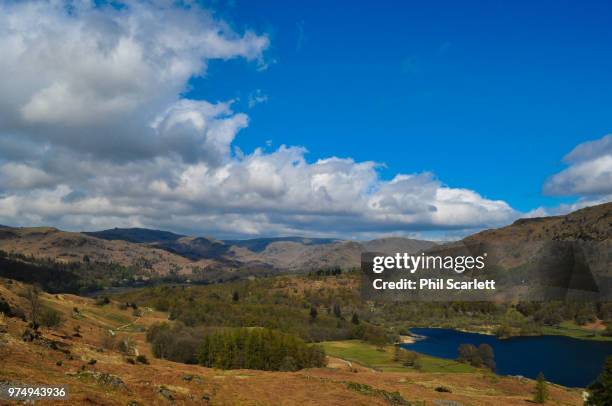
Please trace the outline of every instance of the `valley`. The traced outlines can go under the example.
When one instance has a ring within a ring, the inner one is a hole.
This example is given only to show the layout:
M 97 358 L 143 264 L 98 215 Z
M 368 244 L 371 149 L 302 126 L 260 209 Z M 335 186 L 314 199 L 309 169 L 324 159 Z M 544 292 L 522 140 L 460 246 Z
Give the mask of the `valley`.
M 0 0 L 0 405 L 129 406 L 612 406 L 612 98 L 612 2 L 502 1 L 451 2 L 349 1 L 298 2 L 215 0 Z
M 372 301 L 361 296 L 360 255 L 367 250 L 440 253 L 455 250 L 457 242 L 442 244 L 394 237 L 364 242 L 297 238 L 224 241 L 142 229 L 116 229 L 98 233 L 73 233 L 50 228 L 1 228 L 0 239 L 0 358 L 4 360 L 0 381 L 7 383 L 67 385 L 76 403 L 107 404 L 283 404 L 282 392 L 292 387 L 291 403 L 423 405 L 445 400 L 472 405 L 523 404 L 532 397 L 536 372 L 550 368 L 548 360 L 534 361 L 526 373 L 509 372 L 507 359 L 519 359 L 522 355 L 502 348 L 526 335 L 540 343 L 541 335 L 556 335 L 596 341 L 604 348 L 612 341 L 612 304 L 605 301 L 554 300 L 403 302 Z M 508 227 L 476 234 L 463 240 L 466 247 L 486 244 L 498 259 L 499 269 L 520 275 L 537 270 L 540 255 L 548 256 L 544 241 L 597 242 L 589 274 L 603 286 L 611 275 L 609 265 L 597 250 L 608 245 L 612 204 L 605 204 L 557 218 L 521 220 Z M 489 342 L 497 347 L 488 364 L 459 361 L 458 348 L 471 340 L 454 341 L 440 353 L 423 346 L 428 339 L 406 338 L 411 329 L 419 334 L 419 328 L 440 328 L 489 334 L 473 342 L 475 346 Z M 551 402 L 562 405 L 582 405 L 582 389 L 560 386 L 553 375 L 548 385 Z M 589 362 L 588 381 L 565 380 L 568 386 L 583 386 L 592 380 L 607 351 L 596 351 Z M 490 366 L 497 358 L 501 370 Z

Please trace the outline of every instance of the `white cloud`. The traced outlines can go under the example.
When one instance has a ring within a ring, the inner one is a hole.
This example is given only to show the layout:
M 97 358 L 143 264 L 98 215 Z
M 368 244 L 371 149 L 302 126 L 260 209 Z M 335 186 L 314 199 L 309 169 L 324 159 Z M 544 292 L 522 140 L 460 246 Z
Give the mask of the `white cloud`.
M 468 229 L 507 223 L 518 215 L 506 202 L 489 200 L 472 191 L 444 186 L 430 174 L 398 175 L 390 181 L 381 180 L 374 162 L 356 162 L 350 159 L 331 158 L 310 163 L 305 160 L 305 149 L 283 146 L 270 154 L 258 150 L 241 158 L 226 155 L 222 163 L 212 164 L 204 160 L 193 164 L 164 158 L 145 163 L 78 162 L 60 169 L 80 174 L 72 179 L 66 174 L 60 176 L 62 180 L 56 187 L 27 190 L 10 190 L 0 201 L 0 222 L 18 218 L 36 224 L 47 224 L 51 221 L 66 227 L 91 229 L 102 224 L 117 226 L 133 224 L 136 218 L 139 224 L 176 229 L 229 234 L 303 234 L 350 235 L 369 232 L 407 232 L 417 230 Z M 43 167 L 48 164 L 42 159 L 38 164 Z
M 570 166 L 548 179 L 544 186 L 544 192 L 551 195 L 569 195 L 592 196 L 600 196 L 608 194 L 612 194 L 612 135 L 606 135 L 600 139 L 580 144 L 571 151 L 563 160 Z
M 268 37 L 249 31 L 239 35 L 228 24 L 212 17 L 210 13 L 196 6 L 184 7 L 174 6 L 172 2 L 125 1 L 124 7 L 97 7 L 90 2 L 46 1 L 0 2 L 0 78 L 0 133 L 27 129 L 29 137 L 89 153 L 116 159 L 139 157 L 145 159 L 168 152 L 168 132 L 162 141 L 155 139 L 156 134 L 148 124 L 162 111 L 177 103 L 184 109 L 186 104 L 178 98 L 192 76 L 205 74 L 209 59 L 243 58 L 264 65 L 263 52 L 269 45 Z M 196 149 L 200 147 L 198 140 L 192 140 Z M 184 141 L 185 134 L 181 132 L 177 137 Z M 120 146 L 123 150 L 120 155 L 116 153 Z M 183 144 L 179 149 L 190 149 Z
M 167 1 L 125 1 L 125 7 L 96 7 L 90 2 L 77 3 L 69 13 L 64 1 L 0 2 L 0 90 L 0 223 L 31 225 L 53 225 L 70 229 L 96 229 L 118 226 L 149 226 L 203 234 L 246 235 L 309 234 L 347 236 L 388 233 L 405 234 L 421 230 L 449 230 L 454 233 L 508 223 L 519 215 L 506 202 L 488 199 L 473 191 L 446 186 L 431 173 L 399 174 L 389 180 L 381 179 L 377 163 L 334 157 L 308 162 L 305 148 L 283 146 L 269 153 L 259 148 L 250 154 L 232 153 L 236 134 L 248 125 L 248 116 L 232 110 L 232 101 L 216 103 L 179 98 L 191 77 L 205 74 L 208 60 L 238 58 L 253 61 L 259 68 L 267 66 L 263 54 L 269 43 L 267 36 L 248 31 L 242 35 L 198 6 L 178 7 Z M 265 102 L 266 96 L 258 90 L 248 105 Z
M 185 160 L 189 162 L 196 162 L 204 160 L 210 163 L 219 163 L 220 160 L 229 156 L 231 144 L 237 132 L 247 126 L 248 118 L 245 114 L 234 114 L 230 108 L 230 103 L 219 103 L 214 105 L 204 101 L 182 100 L 169 107 L 164 113 L 157 116 L 151 125 L 154 131 L 160 149 L 167 152 L 174 151 Z
M 545 194 L 561 196 L 579 196 L 574 203 L 562 203 L 553 207 L 539 207 L 524 214 L 524 217 L 537 217 L 559 215 L 563 215 L 585 207 L 606 203 L 612 201 L 612 135 L 607 135 L 599 139 L 582 143 L 578 145 L 564 157 L 563 161 L 568 164 L 567 168 L 549 178 L 545 183 L 543 189 Z
M 250 94 L 249 93 L 248 102 L 248 108 L 252 108 L 259 104 L 265 103 L 269 100 L 267 95 L 263 93 L 261 89 L 258 89 Z

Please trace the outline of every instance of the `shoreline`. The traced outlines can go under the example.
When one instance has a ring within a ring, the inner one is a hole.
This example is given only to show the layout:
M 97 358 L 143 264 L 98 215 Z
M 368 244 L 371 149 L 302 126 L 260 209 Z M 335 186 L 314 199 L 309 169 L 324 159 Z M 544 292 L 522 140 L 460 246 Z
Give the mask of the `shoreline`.
M 612 342 L 612 337 L 600 335 L 590 336 L 584 336 L 569 334 L 561 328 L 557 329 L 553 327 L 547 327 L 541 334 L 513 334 L 508 336 L 498 337 L 490 330 L 486 330 L 472 329 L 460 327 L 438 326 L 414 326 L 410 328 L 432 328 L 453 330 L 466 333 L 486 335 L 487 336 L 494 336 L 501 340 L 522 337 L 533 337 L 556 336 L 564 337 L 584 341 L 608 342 Z M 418 336 L 413 335 L 408 336 L 414 338 Z M 411 331 L 409 327 L 407 331 Z
M 399 339 L 397 343 L 398 344 L 414 344 L 416 341 L 416 337 L 412 335 L 399 335 Z

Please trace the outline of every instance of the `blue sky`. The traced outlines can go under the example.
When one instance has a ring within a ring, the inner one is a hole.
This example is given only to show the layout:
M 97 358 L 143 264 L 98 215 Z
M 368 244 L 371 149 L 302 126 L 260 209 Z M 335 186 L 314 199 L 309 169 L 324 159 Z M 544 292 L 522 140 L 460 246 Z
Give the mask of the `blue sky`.
M 193 80 L 189 97 L 219 100 L 239 98 L 251 118 L 249 126 L 239 134 L 235 143 L 247 152 L 272 140 L 274 146 L 281 144 L 306 146 L 309 161 L 332 155 L 386 163 L 383 176 L 432 170 L 447 185 L 475 189 L 488 198 L 502 199 L 521 211 L 575 200 L 571 197 L 548 197 L 541 192 L 546 179 L 563 168 L 562 158 L 578 144 L 612 132 L 610 119 L 612 110 L 612 2 L 526 1 L 334 2 L 318 1 L 282 6 L 276 1 L 238 2 L 217 5 L 217 12 L 240 26 L 271 34 L 271 45 L 266 57 L 271 63 L 266 71 L 257 71 L 242 60 L 212 62 L 207 77 Z M 267 101 L 248 110 L 249 94 L 260 89 Z
M 514 1 L 458 2 L 312 1 L 308 2 L 123 0 L 87 2 L 67 0 L 0 0 L 0 224 L 31 226 L 47 225 L 69 230 L 96 230 L 115 227 L 144 227 L 225 238 L 297 235 L 365 239 L 391 235 L 443 239 L 458 238 L 482 229 L 507 225 L 521 217 L 560 214 L 612 200 L 612 2 Z

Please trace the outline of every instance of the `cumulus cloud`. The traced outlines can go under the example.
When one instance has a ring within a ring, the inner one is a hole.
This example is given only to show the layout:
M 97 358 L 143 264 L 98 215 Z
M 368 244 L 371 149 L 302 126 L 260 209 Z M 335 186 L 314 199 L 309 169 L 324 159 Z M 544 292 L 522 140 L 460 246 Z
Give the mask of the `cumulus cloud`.
M 170 107 L 163 113 L 158 116 L 152 124 L 156 140 L 159 145 L 159 149 L 167 152 L 174 152 L 188 162 L 192 163 L 204 160 L 210 163 L 220 163 L 221 159 L 229 156 L 230 146 L 237 132 L 247 126 L 248 118 L 245 114 L 234 114 L 230 108 L 230 103 L 218 103 L 214 105 L 204 101 L 181 100 Z
M 200 234 L 206 233 L 238 236 L 304 234 L 347 236 L 387 233 L 412 233 L 421 230 L 449 230 L 456 232 L 505 224 L 520 215 L 505 202 L 484 197 L 477 192 L 445 185 L 431 173 L 399 174 L 390 179 L 381 179 L 378 163 L 337 157 L 308 161 L 305 148 L 282 146 L 270 153 L 258 148 L 250 154 L 234 153 L 236 134 L 248 125 L 248 117 L 232 108 L 232 101 L 214 103 L 180 98 L 192 76 L 205 75 L 208 60 L 241 58 L 260 68 L 267 66 L 264 53 L 269 44 L 268 36 L 249 31 L 240 33 L 196 5 L 179 6 L 167 1 L 124 1 L 120 7 L 81 2 L 48 1 L 0 2 L 0 76 L 11 80 L 0 80 L 0 223 L 28 225 L 53 225 L 70 229 L 96 229 L 118 226 L 150 226 Z
M 544 192 L 551 195 L 568 195 L 595 196 L 612 195 L 612 135 L 606 135 L 600 139 L 593 141 L 582 143 L 577 146 L 564 158 L 564 162 L 568 164 L 568 168 L 556 174 L 546 181 L 544 188 Z
M 214 165 L 206 161 L 190 164 L 162 157 L 146 163 L 77 162 L 54 169 L 63 171 L 57 186 L 23 190 L 12 189 L 0 201 L 0 219 L 10 218 L 37 224 L 52 222 L 74 229 L 90 229 L 102 226 L 163 226 L 173 229 L 238 235 L 310 233 L 343 236 L 372 232 L 478 228 L 484 225 L 507 223 L 518 215 L 506 202 L 489 200 L 470 190 L 456 189 L 443 185 L 431 174 L 398 175 L 390 181 L 381 180 L 374 162 L 356 162 L 350 159 L 332 158 L 308 162 L 303 148 L 283 146 L 270 154 L 259 150 L 241 157 L 226 155 L 222 164 Z M 50 163 L 40 160 L 39 165 L 47 168 Z
M 104 157 L 119 159 L 149 158 L 155 156 L 201 148 L 201 142 L 189 136 L 183 126 L 175 126 L 177 133 L 156 130 L 151 124 L 162 110 L 183 111 L 192 108 L 195 114 L 206 114 L 211 105 L 184 102 L 177 97 L 185 90 L 189 78 L 206 73 L 208 61 L 214 59 L 244 58 L 258 64 L 264 64 L 263 52 L 269 45 L 268 37 L 250 31 L 240 34 L 231 29 L 227 23 L 214 19 L 210 13 L 196 6 L 176 7 L 173 2 L 125 1 L 121 6 L 95 6 L 93 2 L 43 1 L 4 2 L 0 3 L 0 74 L 5 80 L 0 81 L 0 131 L 27 130 L 29 137 Z M 208 114 L 221 114 L 215 110 Z M 215 106 L 222 111 L 225 106 Z

